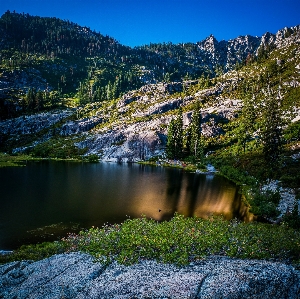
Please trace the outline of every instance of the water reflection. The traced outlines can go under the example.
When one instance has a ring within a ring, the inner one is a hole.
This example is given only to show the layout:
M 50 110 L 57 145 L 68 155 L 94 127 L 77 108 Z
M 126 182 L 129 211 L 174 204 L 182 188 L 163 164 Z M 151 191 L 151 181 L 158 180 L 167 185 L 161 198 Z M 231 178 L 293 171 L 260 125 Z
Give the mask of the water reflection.
M 0 217 L 0 249 L 9 249 L 24 242 L 24 236 L 28 238 L 28 242 L 36 242 L 25 232 L 56 223 L 79 223 L 81 227 L 101 226 L 107 222 L 112 223 L 124 221 L 127 217 L 139 217 L 143 215 L 158 220 L 168 220 L 177 212 L 186 216 L 197 216 L 206 218 L 213 214 L 221 214 L 228 219 L 235 217 L 245 220 L 251 220 L 247 209 L 242 202 L 236 186 L 224 178 L 216 176 L 187 173 L 181 170 L 132 164 L 111 164 L 107 163 L 87 164 L 48 162 L 42 163 L 30 163 L 27 167 L 19 168 L 8 168 L 0 169 L 1 204 Z

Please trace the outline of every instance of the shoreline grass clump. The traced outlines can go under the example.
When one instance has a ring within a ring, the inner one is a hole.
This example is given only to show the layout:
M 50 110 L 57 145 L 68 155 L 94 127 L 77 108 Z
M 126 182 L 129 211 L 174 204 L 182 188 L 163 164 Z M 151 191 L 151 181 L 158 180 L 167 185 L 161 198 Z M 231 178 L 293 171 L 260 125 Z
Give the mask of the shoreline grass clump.
M 109 263 L 112 259 L 124 264 L 132 264 L 144 259 L 154 259 L 160 262 L 182 265 L 198 260 L 210 255 L 222 255 L 230 257 L 253 259 L 271 259 L 297 262 L 300 258 L 300 232 L 283 225 L 278 226 L 260 223 L 243 223 L 236 220 L 227 221 L 220 217 L 214 217 L 208 220 L 186 217 L 176 214 L 170 221 L 158 222 L 154 220 L 145 218 L 135 219 L 128 219 L 124 223 L 81 231 L 78 235 L 74 234 L 63 240 L 68 251 L 82 251 L 93 255 L 101 262 Z
M 25 166 L 27 161 L 35 160 L 35 159 L 28 155 L 15 155 L 13 156 L 5 153 L 1 153 L 0 151 L 0 168 L 5 167 L 12 167 Z
M 184 265 L 204 258 L 211 255 L 218 255 L 246 259 L 264 259 L 292 263 L 298 267 L 300 260 L 300 232 L 289 227 L 284 224 L 276 225 L 255 222 L 245 223 L 234 220 L 228 221 L 220 217 L 213 217 L 207 220 L 195 217 L 185 217 L 176 213 L 171 220 L 160 222 L 148 218 L 128 219 L 123 224 L 106 225 L 101 228 L 92 228 L 76 234 L 71 234 L 59 241 L 32 245 L 25 245 L 11 254 L 4 256 L 0 256 L 0 264 L 16 260 L 38 260 L 59 253 L 79 251 L 93 255 L 101 263 L 108 264 L 114 260 L 125 265 L 133 264 L 145 259 L 153 259 L 163 263 L 170 263 L 178 265 Z

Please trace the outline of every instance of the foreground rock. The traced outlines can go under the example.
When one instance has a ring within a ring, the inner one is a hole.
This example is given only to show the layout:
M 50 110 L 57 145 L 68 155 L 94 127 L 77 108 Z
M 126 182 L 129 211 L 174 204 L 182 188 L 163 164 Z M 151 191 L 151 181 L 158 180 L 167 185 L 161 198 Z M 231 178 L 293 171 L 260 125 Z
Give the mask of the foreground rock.
M 0 298 L 48 298 L 92 298 L 182 298 L 265 298 L 300 298 L 300 275 L 293 267 L 283 264 L 264 261 L 231 259 L 223 257 L 212 257 L 185 267 L 177 267 L 173 265 L 161 264 L 154 261 L 144 261 L 131 266 L 125 266 L 114 263 L 106 267 L 94 261 L 90 255 L 78 253 L 56 255 L 44 260 L 36 262 L 25 261 L 15 262 L 0 266 Z

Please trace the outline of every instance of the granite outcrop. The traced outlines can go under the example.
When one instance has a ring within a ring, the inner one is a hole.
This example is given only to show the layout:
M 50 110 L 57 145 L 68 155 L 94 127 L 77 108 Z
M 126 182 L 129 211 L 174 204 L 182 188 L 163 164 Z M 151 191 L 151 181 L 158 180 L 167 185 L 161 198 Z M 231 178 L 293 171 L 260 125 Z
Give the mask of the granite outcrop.
M 78 252 L 56 255 L 37 262 L 26 261 L 14 262 L 0 266 L 0 298 L 54 299 L 61 298 L 75 299 L 114 298 L 162 298 L 177 299 L 239 298 L 271 299 L 276 298 L 300 298 L 300 274 L 292 266 L 281 263 L 261 260 L 241 260 L 218 256 L 213 256 L 185 266 L 180 267 L 170 264 L 162 264 L 152 260 L 145 260 L 130 266 L 121 265 L 115 262 L 105 265 L 94 261 L 92 256 Z

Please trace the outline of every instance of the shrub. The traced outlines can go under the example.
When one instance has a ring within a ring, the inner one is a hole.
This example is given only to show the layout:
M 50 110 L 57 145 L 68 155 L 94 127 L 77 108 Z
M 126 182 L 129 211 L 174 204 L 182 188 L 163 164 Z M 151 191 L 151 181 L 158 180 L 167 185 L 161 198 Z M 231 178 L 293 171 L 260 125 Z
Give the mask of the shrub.
M 296 229 L 300 229 L 300 217 L 298 211 L 298 205 L 297 203 L 294 207 L 292 212 L 290 213 L 286 213 L 283 217 L 283 221 L 287 223 L 287 225 L 291 227 Z
M 256 215 L 266 217 L 270 217 L 272 218 L 278 216 L 280 213 L 277 209 L 280 200 L 280 196 L 279 192 L 270 192 L 272 191 L 261 192 L 260 190 L 256 190 L 253 195 L 249 200 L 251 207 L 250 212 L 254 213 Z
M 158 222 L 152 219 L 144 218 L 128 220 L 121 224 L 106 225 L 101 228 L 94 228 L 75 234 L 70 234 L 67 238 L 51 243 L 23 246 L 10 255 L 0 256 L 0 264 L 16 260 L 37 260 L 49 257 L 54 254 L 75 251 L 81 251 L 94 255 L 99 262 L 107 264 L 114 260 L 124 264 L 132 264 L 144 259 L 155 259 L 160 262 L 183 265 L 210 255 L 220 255 L 232 257 L 254 259 L 270 259 L 299 261 L 300 255 L 300 232 L 291 228 L 285 224 L 277 226 L 255 222 L 249 223 L 243 223 L 236 220 L 227 221 L 220 217 L 213 217 L 207 220 L 195 217 L 186 217 L 176 214 L 170 221 Z
M 99 158 L 98 155 L 94 154 L 89 155 L 87 156 L 88 162 L 92 163 L 96 163 L 99 162 Z
M 242 223 L 235 220 L 226 221 L 219 217 L 206 220 L 199 218 L 188 218 L 177 214 L 169 221 L 159 222 L 146 218 L 127 220 L 121 225 L 104 226 L 103 228 L 92 228 L 77 235 L 72 234 L 64 241 L 67 248 L 72 251 L 80 250 L 92 254 L 101 262 L 108 263 L 114 259 L 123 264 L 131 264 L 143 259 L 155 259 L 160 262 L 177 264 L 182 265 L 209 255 L 223 255 L 232 257 L 261 259 L 270 258 L 283 259 L 290 258 L 296 261 L 300 256 L 299 244 L 300 240 L 300 233 L 283 225 L 277 227 L 268 224 L 256 223 Z
M 24 245 L 22 246 L 11 254 L 5 255 L 0 255 L 0 264 L 9 262 L 17 260 L 39 260 L 52 256 L 52 255 L 65 252 L 65 244 L 62 242 L 43 242 L 45 243 L 30 245 Z

